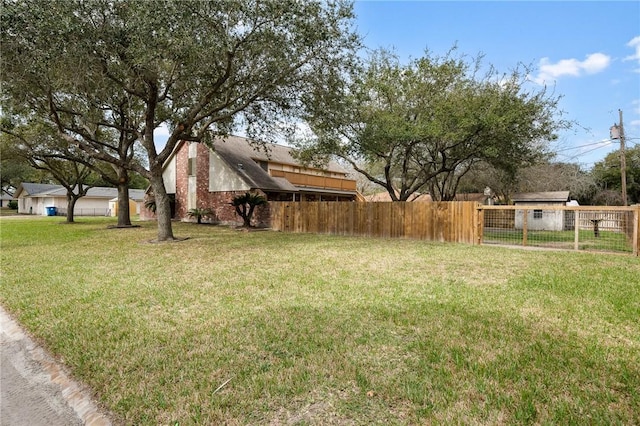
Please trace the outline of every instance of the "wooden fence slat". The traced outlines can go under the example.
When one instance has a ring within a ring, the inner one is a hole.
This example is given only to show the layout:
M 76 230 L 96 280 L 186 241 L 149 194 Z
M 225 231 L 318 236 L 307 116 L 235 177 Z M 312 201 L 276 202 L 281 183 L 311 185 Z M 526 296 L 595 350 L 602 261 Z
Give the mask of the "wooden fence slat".
M 305 232 L 346 235 L 357 235 L 388 238 L 406 238 L 470 243 L 475 244 L 478 240 L 477 235 L 478 229 L 474 220 L 477 210 L 477 204 L 473 202 L 451 202 L 417 203 L 397 202 L 361 203 L 321 202 L 271 202 L 271 225 L 273 229 L 288 232 Z

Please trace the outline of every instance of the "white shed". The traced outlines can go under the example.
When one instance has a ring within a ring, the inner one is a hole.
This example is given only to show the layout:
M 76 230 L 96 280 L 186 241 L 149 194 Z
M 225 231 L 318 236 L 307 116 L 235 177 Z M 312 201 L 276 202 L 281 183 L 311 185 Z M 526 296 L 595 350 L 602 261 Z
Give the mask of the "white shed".
M 563 210 L 558 210 L 544 209 L 544 206 L 565 206 L 569 200 L 569 191 L 553 191 L 549 192 L 542 192 L 520 193 L 512 196 L 512 200 L 516 206 L 539 206 L 539 209 L 515 210 L 515 229 L 523 229 L 524 214 L 527 213 L 527 229 L 532 230 L 543 230 L 560 231 L 564 230 L 565 215 Z

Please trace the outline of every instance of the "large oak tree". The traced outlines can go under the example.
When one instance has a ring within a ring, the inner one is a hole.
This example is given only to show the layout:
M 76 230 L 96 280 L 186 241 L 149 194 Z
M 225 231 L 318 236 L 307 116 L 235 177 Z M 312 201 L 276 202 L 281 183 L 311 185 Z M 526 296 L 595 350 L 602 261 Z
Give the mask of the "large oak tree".
M 461 178 L 478 163 L 489 164 L 511 175 L 518 169 L 544 157 L 546 142 L 555 138 L 555 131 L 568 125 L 561 117 L 557 107 L 558 98 L 548 94 L 546 90 L 526 85 L 526 70 L 517 69 L 508 74 L 500 74 L 493 69 L 481 73 L 481 57 L 471 60 L 463 56 L 456 56 L 455 48 L 442 57 L 428 52 L 421 58 L 402 64 L 397 57 L 386 51 L 375 52 L 367 63 L 346 85 L 341 110 L 319 111 L 309 119 L 315 137 L 301 143 L 301 158 L 311 160 L 319 155 L 336 155 L 345 160 L 371 181 L 385 188 L 393 200 L 405 201 L 418 191 L 430 193 L 435 200 L 451 200 L 455 195 Z
M 336 89 L 330 82 L 339 80 L 337 76 L 350 65 L 359 42 L 351 28 L 352 5 L 342 2 L 280 0 L 276 1 L 238 0 L 204 2 L 167 1 L 83 0 L 52 2 L 40 0 L 5 1 L 1 11 L 3 107 L 15 111 L 26 110 L 52 122 L 69 143 L 77 144 L 93 158 L 135 170 L 149 179 L 155 197 L 159 240 L 173 240 L 169 201 L 162 178 L 162 166 L 180 140 L 204 142 L 213 134 L 226 134 L 240 121 L 250 135 L 258 135 L 312 111 L 328 110 L 338 97 L 331 94 Z M 140 143 L 146 154 L 145 163 L 124 161 L 111 147 L 105 146 L 103 135 L 113 132 Z M 164 146 L 157 146 L 153 131 L 162 125 L 168 127 L 170 134 Z

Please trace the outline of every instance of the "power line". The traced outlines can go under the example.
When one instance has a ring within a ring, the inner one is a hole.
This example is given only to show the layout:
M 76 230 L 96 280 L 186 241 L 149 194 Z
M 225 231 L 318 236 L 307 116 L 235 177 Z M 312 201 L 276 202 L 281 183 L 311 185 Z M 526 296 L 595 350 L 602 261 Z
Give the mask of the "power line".
M 605 147 L 610 145 L 612 141 L 612 139 L 606 139 L 608 140 L 604 140 L 592 143 L 566 148 L 554 151 L 557 152 L 555 153 L 571 150 L 578 149 L 582 148 L 596 145 L 600 145 L 597 149 L 601 147 Z
M 565 155 L 561 155 L 564 157 L 568 160 L 573 160 L 578 158 L 589 153 L 608 146 L 609 145 L 605 145 L 603 146 L 599 146 L 583 152 L 576 154 L 572 156 Z

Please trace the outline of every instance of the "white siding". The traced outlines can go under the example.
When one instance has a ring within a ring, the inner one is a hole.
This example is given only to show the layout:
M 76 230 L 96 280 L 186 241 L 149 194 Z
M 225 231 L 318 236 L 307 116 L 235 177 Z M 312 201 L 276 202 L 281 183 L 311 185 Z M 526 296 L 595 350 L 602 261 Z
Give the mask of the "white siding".
M 197 192 L 196 194 L 197 185 L 196 176 L 188 176 L 188 182 L 187 205 L 187 210 L 189 210 L 197 208 Z
M 535 218 L 535 210 L 526 210 L 527 214 L 527 230 L 539 230 L 562 231 L 564 230 L 564 210 L 545 210 L 543 205 L 538 210 L 542 210 L 542 218 Z M 515 229 L 523 229 L 524 210 L 515 210 Z
M 167 164 L 163 172 L 163 178 L 166 191 L 169 194 L 176 194 L 176 158 L 175 154 Z
M 214 152 L 210 150 L 209 159 L 209 192 L 228 191 L 247 191 L 251 189 L 227 164 Z
M 66 197 L 20 197 L 18 204 L 19 209 L 19 213 L 28 214 L 43 215 L 47 215 L 46 207 L 54 207 L 67 210 L 67 202 Z M 109 208 L 109 199 L 105 198 L 101 198 L 81 197 L 76 203 L 74 210 L 74 214 L 79 215 L 105 215 Z

